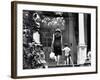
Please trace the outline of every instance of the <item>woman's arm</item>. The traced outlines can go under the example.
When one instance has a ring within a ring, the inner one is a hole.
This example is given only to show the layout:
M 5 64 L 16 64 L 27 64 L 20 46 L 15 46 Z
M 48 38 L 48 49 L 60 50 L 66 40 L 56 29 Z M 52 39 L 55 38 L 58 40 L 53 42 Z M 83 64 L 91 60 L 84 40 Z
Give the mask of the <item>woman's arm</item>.
M 61 47 L 63 50 L 63 43 L 62 32 L 61 35 Z
M 54 40 L 54 33 L 53 36 L 51 47 L 51 48 L 53 52 L 53 48 Z

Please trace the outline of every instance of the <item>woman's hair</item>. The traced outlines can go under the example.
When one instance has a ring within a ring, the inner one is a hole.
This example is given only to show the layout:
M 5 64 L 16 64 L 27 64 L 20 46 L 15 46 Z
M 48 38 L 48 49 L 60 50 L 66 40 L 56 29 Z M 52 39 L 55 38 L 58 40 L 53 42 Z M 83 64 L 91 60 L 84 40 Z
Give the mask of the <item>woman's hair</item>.
M 54 31 L 56 32 L 60 32 L 62 31 L 58 28 Z

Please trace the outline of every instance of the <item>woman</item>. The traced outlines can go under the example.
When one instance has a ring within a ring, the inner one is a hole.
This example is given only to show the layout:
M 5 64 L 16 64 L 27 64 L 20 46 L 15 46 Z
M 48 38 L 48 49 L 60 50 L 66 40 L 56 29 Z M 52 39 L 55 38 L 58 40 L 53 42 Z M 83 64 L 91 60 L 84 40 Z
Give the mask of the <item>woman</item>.
M 53 35 L 52 46 L 53 52 L 54 52 L 57 59 L 57 65 L 59 65 L 60 56 L 62 55 L 62 37 L 61 30 L 58 28 L 57 28 L 54 33 Z

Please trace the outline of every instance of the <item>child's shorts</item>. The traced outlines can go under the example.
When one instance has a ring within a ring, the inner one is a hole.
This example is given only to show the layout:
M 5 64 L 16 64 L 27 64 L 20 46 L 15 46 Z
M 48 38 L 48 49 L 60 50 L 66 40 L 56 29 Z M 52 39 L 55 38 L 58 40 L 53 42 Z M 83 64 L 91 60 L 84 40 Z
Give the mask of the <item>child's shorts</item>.
M 66 59 L 71 57 L 71 54 L 68 54 L 70 55 L 65 56 L 65 61 Z

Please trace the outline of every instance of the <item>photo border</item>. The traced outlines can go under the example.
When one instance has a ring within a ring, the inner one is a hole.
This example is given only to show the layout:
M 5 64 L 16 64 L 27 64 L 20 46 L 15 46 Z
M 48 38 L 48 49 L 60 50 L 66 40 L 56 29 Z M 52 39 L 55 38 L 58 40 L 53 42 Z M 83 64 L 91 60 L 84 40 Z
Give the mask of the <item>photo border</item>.
M 17 78 L 15 79 L 20 78 L 24 78 L 39 77 L 45 77 L 56 76 L 60 76 L 73 75 L 88 74 L 93 74 L 98 72 L 98 67 L 97 62 L 98 64 L 98 57 L 97 59 L 98 53 L 97 55 L 98 48 L 98 44 L 97 46 L 98 42 L 98 26 L 97 28 L 98 20 L 98 16 L 97 18 L 98 14 L 98 7 L 96 6 L 80 5 L 66 4 L 51 3 L 47 3 L 37 2 L 33 2 L 19 1 L 12 1 L 11 4 L 11 77 L 13 78 Z M 62 74 L 56 74 L 42 75 L 37 75 L 33 76 L 35 75 L 31 76 L 17 76 L 17 4 L 26 4 L 31 5 L 29 4 L 41 5 L 54 6 L 58 6 L 62 7 L 60 6 L 65 7 L 72 7 L 87 8 L 92 8 L 96 9 L 96 71 L 92 72 L 88 72 L 76 73 L 68 73 L 64 74 L 66 73 Z

